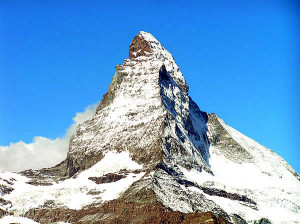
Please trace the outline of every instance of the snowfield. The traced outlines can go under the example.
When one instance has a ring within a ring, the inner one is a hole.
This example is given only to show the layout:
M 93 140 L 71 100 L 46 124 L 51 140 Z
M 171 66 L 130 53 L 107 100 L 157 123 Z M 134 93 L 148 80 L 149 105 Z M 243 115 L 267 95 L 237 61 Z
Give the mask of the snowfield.
M 210 157 L 209 162 L 213 175 L 204 171 L 200 172 L 194 169 L 188 170 L 180 166 L 180 168 L 186 178 L 191 181 L 196 183 L 201 186 L 224 190 L 231 193 L 235 193 L 246 196 L 257 203 L 257 208 L 255 209 L 243 204 L 238 201 L 222 197 L 206 195 L 208 198 L 216 203 L 229 214 L 238 214 L 250 223 L 261 217 L 267 218 L 274 223 L 292 223 L 296 221 L 300 221 L 300 182 L 292 173 L 292 168 L 277 154 L 237 131 L 229 126 L 222 120 L 218 118 L 223 127 L 227 130 L 234 140 L 235 140 L 254 157 L 254 162 L 244 163 L 239 164 L 228 159 L 216 148 L 212 146 L 210 148 Z M 202 192 L 197 187 L 190 187 L 190 189 L 196 192 Z
M 31 179 L 18 174 L 5 172 L 0 174 L 1 179 L 12 180 L 14 190 L 9 194 L 4 195 L 3 199 L 13 202 L 8 211 L 14 212 L 14 215 L 21 216 L 31 208 L 36 208 L 43 205 L 48 201 L 52 201 L 57 206 L 66 207 L 72 209 L 80 209 L 84 206 L 97 202 L 102 202 L 115 199 L 123 192 L 134 182 L 140 179 L 145 173 L 141 172 L 137 174 L 129 172 L 136 170 L 140 170 L 143 167 L 130 159 L 128 152 L 124 151 L 120 153 L 110 151 L 105 154 L 105 157 L 91 168 L 82 172 L 75 178 L 71 178 L 58 183 L 53 182 L 51 186 L 35 186 L 26 183 Z M 110 183 L 97 184 L 93 181 L 88 179 L 90 177 L 100 177 L 109 173 L 115 173 L 124 169 L 128 170 L 129 174 L 124 178 L 118 181 Z M 97 192 L 99 193 L 95 195 L 89 194 L 90 191 Z
M 20 217 L 10 216 L 6 216 L 1 219 L 0 220 L 0 224 L 8 224 L 12 223 L 29 224 L 37 224 L 39 223 L 25 217 Z

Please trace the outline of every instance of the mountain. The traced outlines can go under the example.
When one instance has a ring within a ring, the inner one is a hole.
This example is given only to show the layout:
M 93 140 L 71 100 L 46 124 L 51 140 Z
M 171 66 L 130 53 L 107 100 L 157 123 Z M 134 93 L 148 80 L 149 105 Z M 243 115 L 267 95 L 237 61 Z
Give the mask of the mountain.
M 107 92 L 103 97 L 93 117 L 80 125 L 70 140 L 67 158 L 55 167 L 38 170 L 27 170 L 20 173 L 0 172 L 0 217 L 0 223 L 18 222 L 31 223 L 61 223 L 292 223 L 300 222 L 300 176 L 280 156 L 237 131 L 229 126 L 215 114 L 209 114 L 200 110 L 196 103 L 188 95 L 189 88 L 179 68 L 170 53 L 150 33 L 140 32 L 132 41 L 129 48 L 129 59 L 125 59 L 122 65 L 117 65 L 115 74 Z

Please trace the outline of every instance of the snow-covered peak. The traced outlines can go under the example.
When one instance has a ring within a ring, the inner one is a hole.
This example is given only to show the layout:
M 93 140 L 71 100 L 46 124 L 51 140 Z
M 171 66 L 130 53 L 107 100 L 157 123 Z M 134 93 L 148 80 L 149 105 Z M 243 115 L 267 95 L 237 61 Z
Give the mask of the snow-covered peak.
M 138 35 L 141 35 L 146 41 L 151 42 L 159 42 L 152 34 L 144 31 L 140 31 Z
M 166 69 L 169 74 L 185 93 L 188 96 L 188 86 L 179 68 L 170 52 L 165 49 L 162 45 L 152 34 L 142 31 L 132 40 L 129 49 L 129 58 L 132 60 L 153 60 L 158 61 L 165 65 Z
M 0 173 L 0 222 L 11 218 L 10 214 L 15 216 L 22 215 L 44 223 L 63 222 L 99 222 L 112 223 L 116 220 L 126 223 L 148 223 L 147 218 L 155 219 L 147 212 L 152 211 L 156 214 L 162 213 L 164 218 L 170 214 L 189 213 L 198 224 L 197 215 L 207 212 L 217 215 L 220 224 L 224 220 L 234 223 L 261 223 L 267 218 L 275 223 L 291 222 L 299 220 L 300 202 L 300 177 L 286 162 L 275 153 L 231 128 L 215 114 L 208 114 L 202 111 L 188 95 L 188 87 L 173 57 L 152 34 L 142 31 L 132 41 L 129 48 L 129 59 L 125 59 L 123 65 L 117 65 L 115 74 L 107 92 L 103 97 L 94 116 L 78 126 L 76 132 L 70 139 L 68 156 L 66 160 L 54 167 L 35 171 L 29 170 L 18 174 Z M 124 211 L 123 206 L 131 207 L 128 217 L 121 217 L 118 211 Z M 200 223 L 218 220 L 209 218 Z M 8 216 L 1 220 L 1 214 Z M 171 217 L 167 222 L 177 220 Z M 186 222 L 194 220 L 187 218 Z

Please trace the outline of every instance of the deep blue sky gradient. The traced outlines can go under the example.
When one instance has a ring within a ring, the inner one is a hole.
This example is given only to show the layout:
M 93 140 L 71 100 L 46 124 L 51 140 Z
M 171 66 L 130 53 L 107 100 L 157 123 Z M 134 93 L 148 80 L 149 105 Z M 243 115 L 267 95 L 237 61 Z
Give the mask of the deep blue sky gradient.
M 115 71 L 115 64 L 121 64 L 128 55 L 128 49 L 131 41 L 140 30 L 152 33 L 173 55 L 190 87 L 190 95 L 203 111 L 217 113 L 226 123 L 265 146 L 274 150 L 291 164 L 294 169 L 300 172 L 299 115 L 300 95 L 299 52 L 299 7 L 296 1 L 217 1 L 160 1 L 93 1 L 89 0 L 67 1 L 13 1 L 5 0 L 0 2 L 0 145 L 8 145 L 12 142 L 22 141 L 29 143 L 35 135 L 54 138 L 63 136 L 76 112 L 81 112 L 89 105 L 100 101 L 107 90 Z

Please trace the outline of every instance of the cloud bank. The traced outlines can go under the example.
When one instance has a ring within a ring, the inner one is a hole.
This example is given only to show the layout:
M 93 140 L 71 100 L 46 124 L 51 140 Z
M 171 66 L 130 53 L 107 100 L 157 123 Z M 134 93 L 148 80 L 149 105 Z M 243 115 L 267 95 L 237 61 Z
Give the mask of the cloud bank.
M 32 143 L 27 144 L 22 141 L 16 143 L 12 143 L 8 146 L 0 146 L 0 171 L 13 171 L 17 172 L 28 169 L 38 169 L 45 168 L 53 166 L 57 164 L 65 159 L 68 151 L 69 141 L 70 138 L 75 131 L 77 126 L 87 120 L 92 118 L 96 110 L 97 104 L 95 104 L 87 107 L 83 113 L 77 113 L 73 119 L 73 123 L 66 132 L 65 136 L 61 138 L 56 138 L 54 140 L 39 136 L 34 137 Z

